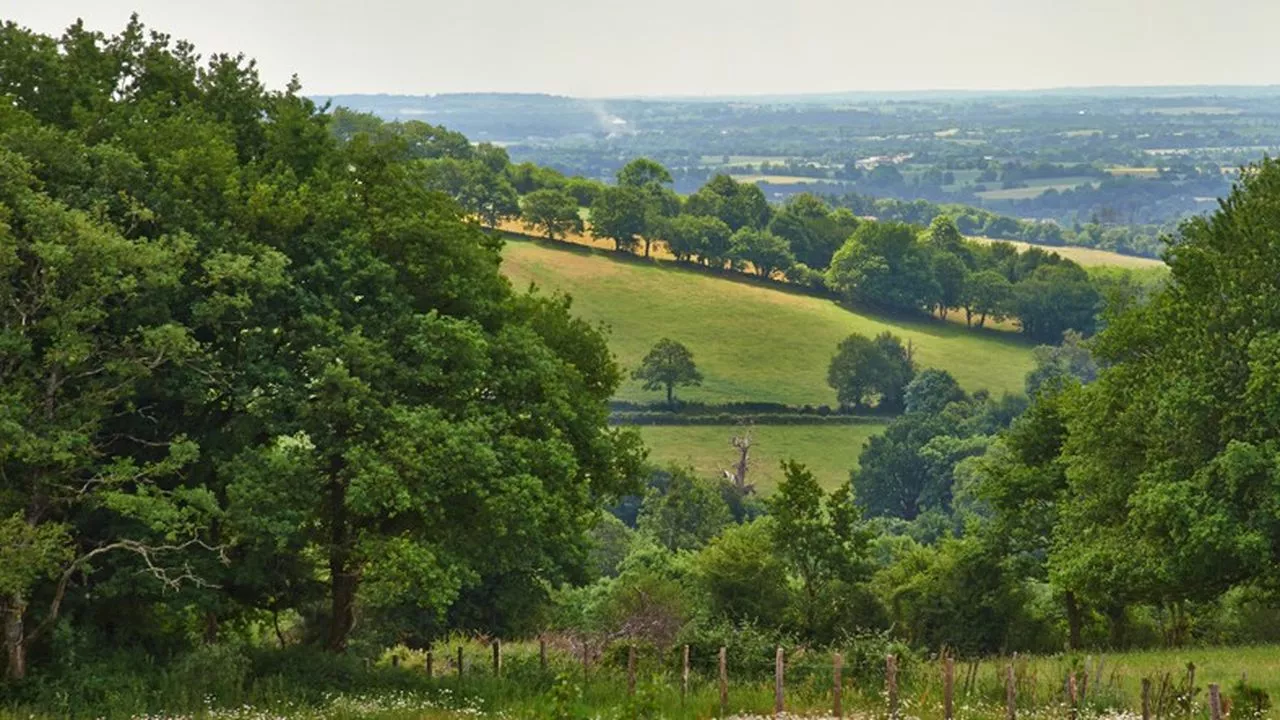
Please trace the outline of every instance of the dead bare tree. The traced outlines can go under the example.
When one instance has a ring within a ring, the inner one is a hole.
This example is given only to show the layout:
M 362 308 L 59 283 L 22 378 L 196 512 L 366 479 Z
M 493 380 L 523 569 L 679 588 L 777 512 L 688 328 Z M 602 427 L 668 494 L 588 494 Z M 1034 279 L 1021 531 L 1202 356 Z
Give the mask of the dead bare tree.
M 723 470 L 726 479 L 732 482 L 735 488 L 744 495 L 754 493 L 754 485 L 746 483 L 750 464 L 750 450 L 752 442 L 752 430 L 750 425 L 744 425 L 740 433 L 731 438 L 731 445 L 738 450 L 738 459 L 732 470 Z

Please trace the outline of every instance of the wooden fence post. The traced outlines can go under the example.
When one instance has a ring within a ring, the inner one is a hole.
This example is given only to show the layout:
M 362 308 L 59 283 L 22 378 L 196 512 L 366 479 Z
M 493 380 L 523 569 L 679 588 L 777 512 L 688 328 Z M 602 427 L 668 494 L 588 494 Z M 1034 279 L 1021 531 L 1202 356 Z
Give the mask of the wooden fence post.
M 833 714 L 837 719 L 843 717 L 842 712 L 842 675 L 843 657 L 839 652 L 833 654 Z
M 587 641 L 584 637 L 583 641 L 582 654 L 582 666 L 584 683 L 588 680 L 589 674 L 589 646 Z
M 1068 713 L 1070 720 L 1075 720 L 1078 714 L 1078 706 L 1077 683 L 1075 671 L 1069 673 L 1067 682 L 1068 686 L 1067 689 L 1069 708 Z
M 400 658 L 398 654 L 393 654 L 392 659 L 392 668 L 398 668 L 400 664 Z
M 719 651 L 719 680 L 720 702 L 720 713 L 722 717 L 727 713 L 728 705 L 728 688 L 727 665 L 727 652 L 726 647 L 722 646 Z
M 944 720 L 954 720 L 954 658 L 949 654 L 944 656 L 943 670 Z
M 1151 720 L 1151 679 L 1143 677 L 1142 682 L 1142 691 L 1141 702 L 1142 720 Z
M 457 651 L 457 675 L 460 679 L 463 674 L 464 651 L 462 646 L 458 646 Z
M 1192 714 L 1193 703 L 1195 692 L 1195 664 L 1190 662 L 1187 665 L 1188 679 L 1188 683 L 1186 709 L 1186 715 L 1189 719 Z
M 1006 716 L 1007 720 L 1016 720 L 1016 691 L 1014 667 L 1011 662 L 1007 667 L 1006 672 L 1006 701 L 1007 707 Z
M 544 674 L 547 670 L 547 644 L 544 637 L 539 637 L 539 651 L 540 669 Z
M 690 648 L 687 644 L 683 646 L 683 657 L 681 681 L 681 702 L 684 703 L 688 692 L 689 677 L 690 671 Z
M 784 710 L 784 651 L 782 646 L 777 646 L 775 653 L 775 699 L 774 706 L 775 716 L 780 716 Z
M 492 641 L 492 664 L 494 677 L 501 677 L 502 661 L 501 641 L 497 639 Z
M 1208 687 L 1209 694 L 1210 716 L 1211 720 L 1222 720 L 1222 706 L 1219 685 L 1215 683 L 1211 683 Z
M 897 720 L 898 714 L 897 660 L 896 656 L 891 654 L 886 657 L 886 687 L 887 691 L 889 716 L 891 720 Z
M 635 645 L 629 645 L 628 650 L 627 673 L 627 694 L 629 698 L 635 695 L 636 654 Z
M 426 677 L 430 680 L 433 676 L 433 652 L 431 648 L 428 648 L 426 652 L 425 663 L 425 667 Z

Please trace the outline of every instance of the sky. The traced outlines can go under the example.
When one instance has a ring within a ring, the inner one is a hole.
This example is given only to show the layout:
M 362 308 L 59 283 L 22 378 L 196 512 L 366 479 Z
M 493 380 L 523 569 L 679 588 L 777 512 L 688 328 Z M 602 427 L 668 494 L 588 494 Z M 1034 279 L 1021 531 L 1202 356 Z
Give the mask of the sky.
M 264 81 L 278 88 L 296 73 L 308 94 L 370 93 L 539 92 L 577 96 L 800 94 L 819 92 L 948 89 L 1026 89 L 1115 85 L 1280 84 L 1280 44 L 1273 40 L 1280 23 L 1280 0 L 731 0 L 342 0 L 0 0 L 0 18 L 55 35 L 79 16 L 91 28 L 114 34 L 135 10 L 149 27 L 192 41 L 201 53 L 242 52 L 257 59 Z

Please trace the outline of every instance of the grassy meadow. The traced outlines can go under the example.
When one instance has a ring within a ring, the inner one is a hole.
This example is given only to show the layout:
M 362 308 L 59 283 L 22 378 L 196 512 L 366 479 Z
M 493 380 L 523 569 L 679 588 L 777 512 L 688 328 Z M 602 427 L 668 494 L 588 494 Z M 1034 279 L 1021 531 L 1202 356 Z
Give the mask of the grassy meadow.
M 857 466 L 858 458 L 868 439 L 882 431 L 885 426 L 879 422 L 852 425 L 756 425 L 751 428 L 752 441 L 748 479 L 761 494 L 769 494 L 783 478 L 779 463 L 787 458 L 803 462 L 828 491 L 849 480 L 849 471 Z M 691 466 L 701 477 L 715 477 L 737 461 L 737 450 L 731 446 L 730 439 L 744 431 L 741 427 L 729 425 L 693 426 L 642 426 L 638 429 L 650 450 L 650 460 L 663 464 L 670 463 Z
M 625 641 L 603 647 L 590 640 L 589 665 L 584 672 L 580 637 L 549 635 L 547 670 L 542 669 L 535 640 L 503 643 L 501 675 L 495 675 L 488 639 L 453 636 L 433 644 L 433 677 L 426 677 L 426 650 L 398 647 L 385 650 L 376 662 L 357 671 L 344 659 L 332 661 L 323 678 L 250 677 L 218 687 L 217 699 L 209 692 L 219 679 L 208 674 L 184 686 L 163 683 L 154 688 L 119 686 L 88 717 L 139 720 L 452 720 L 487 716 L 511 720 L 568 718 L 701 720 L 721 716 L 713 647 L 692 647 L 688 694 L 681 696 L 679 647 L 660 653 L 646 645 L 637 653 L 635 693 L 627 692 Z M 1121 653 L 981 658 L 974 663 L 962 658 L 955 662 L 955 715 L 958 720 L 1001 720 L 1006 717 L 1005 670 L 1014 665 L 1017 716 L 1037 720 L 1135 720 L 1140 716 L 1142 679 L 1152 679 L 1152 718 L 1171 720 L 1208 720 L 1207 687 L 1211 682 L 1220 685 L 1231 718 L 1275 718 L 1276 711 L 1249 714 L 1234 686 L 1243 677 L 1273 698 L 1280 697 L 1280 646 L 1171 649 Z M 789 717 L 830 718 L 832 705 L 832 656 L 825 651 L 785 646 L 785 706 Z M 748 649 L 730 644 L 727 655 L 729 716 L 742 720 L 773 717 L 773 661 L 771 648 Z M 846 647 L 841 687 L 846 718 L 884 718 L 887 710 L 880 657 Z M 901 716 L 918 720 L 942 720 L 942 672 L 936 656 L 901 657 L 898 679 Z M 72 707 L 57 715 L 30 709 L 21 704 L 0 703 L 0 720 L 32 720 L 84 714 Z M 1065 678 L 1072 672 L 1085 695 L 1075 713 L 1064 698 Z M 1188 662 L 1197 666 L 1190 707 L 1183 706 Z M 357 680 L 367 688 L 357 693 L 341 687 Z M 456 661 L 459 647 L 465 652 L 461 676 Z
M 576 314 L 609 327 L 610 345 L 627 371 L 633 370 L 655 342 L 666 336 L 688 345 L 705 379 L 701 387 L 680 389 L 680 398 L 707 402 L 758 401 L 804 405 L 835 404 L 835 395 L 825 382 L 827 365 L 839 341 L 855 332 L 871 336 L 889 330 L 912 344 L 919 367 L 947 369 L 968 390 L 986 389 L 996 393 L 1022 391 L 1024 374 L 1032 368 L 1031 345 L 1009 332 L 969 330 L 960 325 L 938 321 L 892 318 L 852 312 L 831 301 L 743 279 L 714 276 L 668 264 L 609 257 L 606 253 L 511 238 L 504 251 L 503 271 L 519 289 L 534 283 L 546 291 L 562 291 L 572 295 Z M 644 391 L 629 375 L 617 394 L 620 399 L 632 401 L 659 401 L 661 393 Z

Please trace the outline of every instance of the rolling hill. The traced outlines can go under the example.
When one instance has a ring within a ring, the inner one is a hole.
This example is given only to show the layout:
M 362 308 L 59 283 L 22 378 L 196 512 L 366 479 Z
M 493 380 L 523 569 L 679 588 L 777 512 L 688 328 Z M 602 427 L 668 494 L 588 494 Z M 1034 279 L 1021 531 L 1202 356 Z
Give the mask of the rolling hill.
M 547 291 L 564 291 L 572 296 L 577 315 L 608 326 L 611 346 L 629 374 L 655 342 L 666 336 L 688 345 L 705 379 L 701 387 L 680 389 L 679 398 L 708 402 L 763 401 L 802 405 L 835 405 L 835 392 L 826 385 L 826 368 L 838 342 L 853 332 L 873 336 L 887 330 L 911 343 L 918 366 L 948 369 L 968 391 L 984 389 L 997 393 L 1022 391 L 1024 374 L 1032 367 L 1031 346 L 1016 334 L 994 330 L 980 331 L 937 320 L 896 318 L 855 313 L 832 301 L 741 278 L 719 277 L 667 263 L 615 257 L 610 253 L 570 245 L 542 243 L 510 237 L 504 252 L 503 271 L 519 289 L 532 283 Z M 617 398 L 632 401 L 659 401 L 661 393 L 647 392 L 628 375 Z

